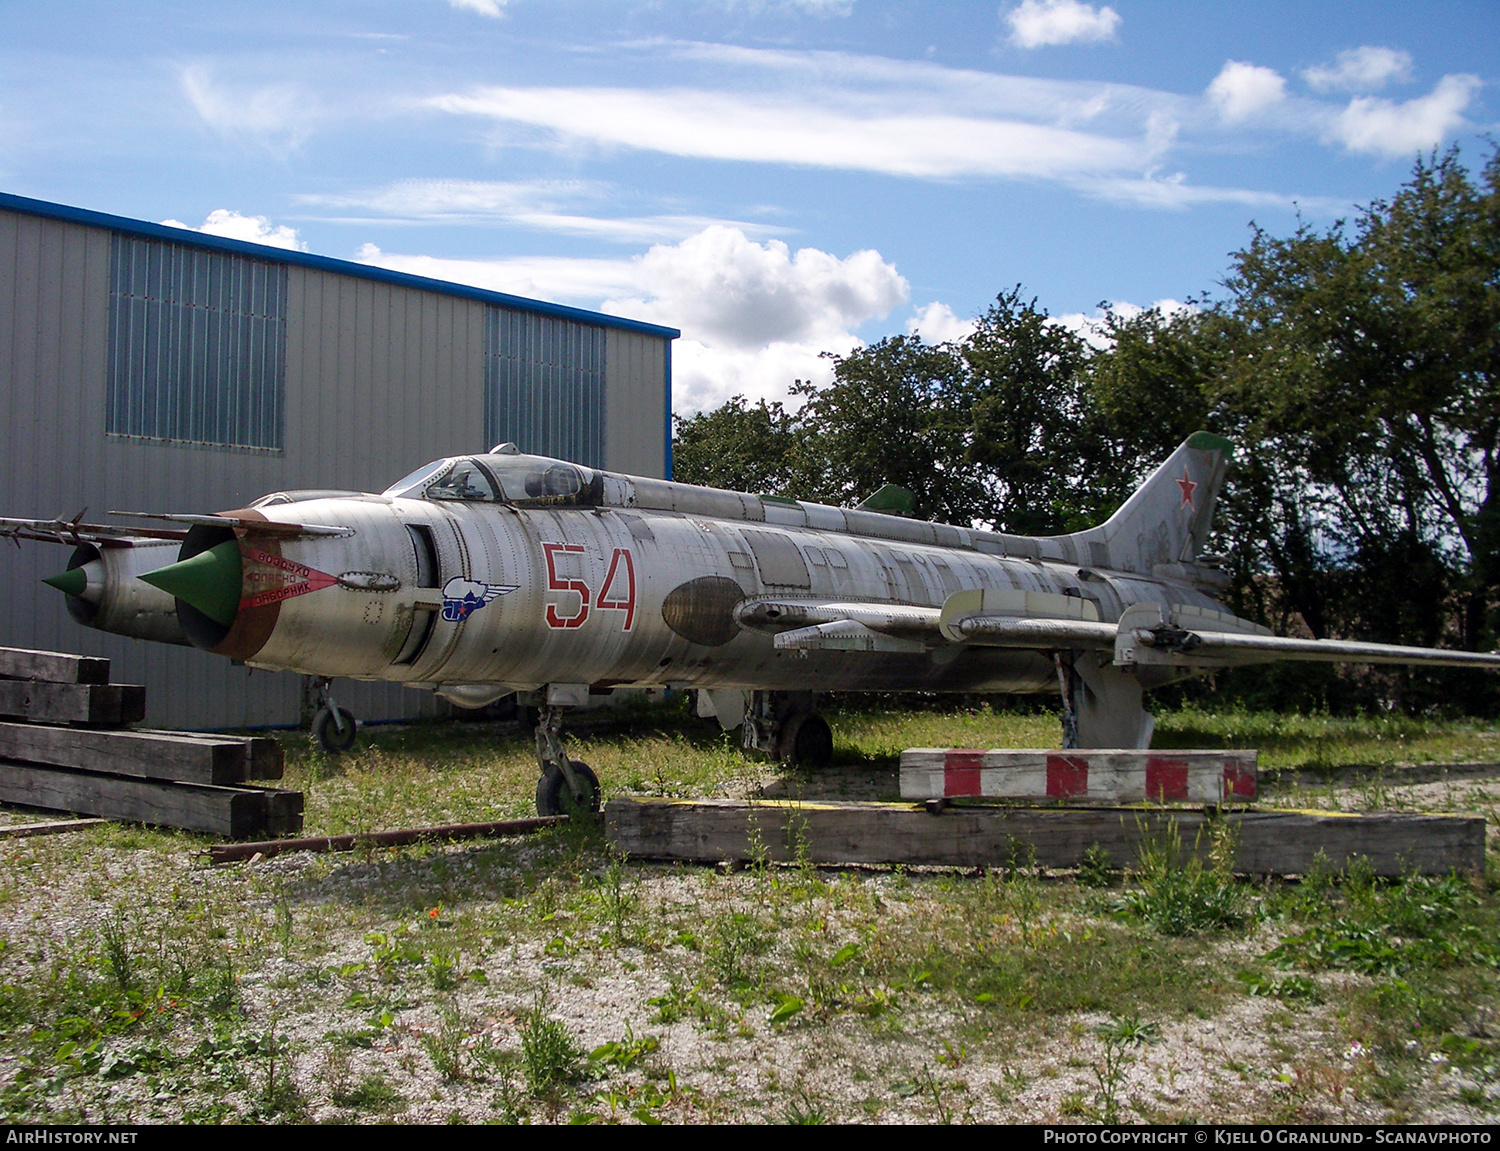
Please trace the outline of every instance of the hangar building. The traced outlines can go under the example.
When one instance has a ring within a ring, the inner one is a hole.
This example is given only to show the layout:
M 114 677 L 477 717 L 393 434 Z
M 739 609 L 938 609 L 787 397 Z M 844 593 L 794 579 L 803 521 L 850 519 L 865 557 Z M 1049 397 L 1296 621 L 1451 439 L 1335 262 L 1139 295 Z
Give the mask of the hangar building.
M 0 515 L 45 519 L 88 509 L 88 519 L 108 522 L 108 509 L 205 513 L 239 507 L 271 491 L 328 488 L 379 491 L 427 460 L 515 441 L 522 450 L 638 475 L 670 477 L 671 329 L 333 259 L 232 240 L 0 193 Z M 114 681 L 146 684 L 150 725 L 205 728 L 296 723 L 303 703 L 301 677 L 252 671 L 201 651 L 111 636 L 73 622 L 62 596 L 39 580 L 66 567 L 68 549 L 33 544 L 0 549 L 0 644 L 110 657 Z M 334 695 L 361 719 L 411 717 L 440 705 L 423 691 L 340 681 Z

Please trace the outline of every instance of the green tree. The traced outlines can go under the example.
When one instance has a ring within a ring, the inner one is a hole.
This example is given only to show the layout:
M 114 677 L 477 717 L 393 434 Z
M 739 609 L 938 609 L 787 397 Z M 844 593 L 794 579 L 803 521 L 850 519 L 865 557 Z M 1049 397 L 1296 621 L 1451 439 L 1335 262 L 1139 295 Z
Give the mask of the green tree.
M 979 320 L 961 348 L 971 400 L 972 435 L 969 458 L 977 467 L 991 498 L 988 518 L 999 530 L 1021 534 L 1052 534 L 1089 527 L 1108 515 L 1124 499 L 1122 457 L 1112 431 L 1096 404 L 1087 369 L 1092 349 L 1079 335 L 1056 322 L 1018 287 L 1003 293 Z
M 795 414 L 787 412 L 781 403 L 768 403 L 763 399 L 749 405 L 744 396 L 735 396 L 717 409 L 685 417 L 674 416 L 673 475 L 681 482 L 796 498 L 800 496 L 807 482 L 805 458 L 805 431 Z
M 1371 204 L 1351 233 L 1341 224 L 1320 235 L 1303 225 L 1290 239 L 1275 239 L 1257 230 L 1250 246 L 1235 256 L 1230 305 L 1253 338 L 1231 361 L 1223 383 L 1225 400 L 1249 416 L 1256 436 L 1305 476 L 1306 497 L 1334 565 L 1373 570 L 1398 555 L 1449 570 L 1463 602 L 1452 638 L 1466 646 L 1493 645 L 1496 586 L 1500 579 L 1500 155 L 1492 155 L 1477 184 L 1451 151 L 1440 159 L 1417 162 L 1411 179 L 1392 200 Z M 1428 612 L 1406 612 L 1412 625 L 1443 630 Z M 1410 592 L 1425 597 L 1433 591 L 1431 583 Z M 1429 643 L 1437 634 L 1410 636 Z
M 974 470 L 965 466 L 970 414 L 962 361 L 948 345 L 929 345 L 916 335 L 890 337 L 841 357 L 833 356 L 834 380 L 824 387 L 804 383 L 792 390 L 806 398 L 800 417 L 810 432 L 809 444 L 816 447 L 817 474 L 810 486 L 815 498 L 834 504 L 854 504 L 886 483 L 895 483 L 915 493 L 917 517 L 967 525 L 987 512 L 985 490 Z

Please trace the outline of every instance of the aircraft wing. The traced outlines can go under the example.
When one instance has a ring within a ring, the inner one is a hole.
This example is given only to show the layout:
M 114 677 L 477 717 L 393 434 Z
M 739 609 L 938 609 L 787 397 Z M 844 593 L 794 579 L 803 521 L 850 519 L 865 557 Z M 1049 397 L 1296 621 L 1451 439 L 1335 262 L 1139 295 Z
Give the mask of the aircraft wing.
M 140 529 L 84 523 L 81 514 L 69 521 L 60 517 L 49 520 L 32 519 L 0 518 L 0 539 L 6 538 L 18 541 L 22 539 L 78 546 L 86 543 L 104 547 L 131 547 L 136 540 L 182 540 L 186 535 L 186 529 Z
M 1210 668 L 1283 660 L 1500 667 L 1500 653 L 1481 653 L 1353 641 L 1303 639 L 1273 635 L 1268 629 L 1225 612 L 1188 605 L 1135 604 L 1115 623 L 1102 621 L 1092 600 L 1016 589 L 989 589 L 951 594 L 940 609 L 908 605 L 759 596 L 744 601 L 734 612 L 740 626 L 772 633 L 777 649 L 911 652 L 960 645 L 1038 650 L 1114 650 L 1115 665 L 1167 665 L 1183 669 Z
M 251 516 L 237 516 L 233 514 L 153 513 L 123 511 L 110 511 L 110 515 L 184 523 L 189 524 L 227 527 L 246 534 L 268 535 L 286 538 L 309 535 L 318 536 L 353 535 L 353 528 L 331 525 L 310 525 L 272 521 L 256 513 Z

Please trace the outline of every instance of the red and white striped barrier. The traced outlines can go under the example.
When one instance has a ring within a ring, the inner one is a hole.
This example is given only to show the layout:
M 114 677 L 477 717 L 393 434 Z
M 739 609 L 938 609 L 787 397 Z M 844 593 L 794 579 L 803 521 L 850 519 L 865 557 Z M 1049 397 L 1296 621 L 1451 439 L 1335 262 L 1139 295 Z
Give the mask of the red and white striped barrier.
M 1091 750 L 1050 751 L 993 749 L 989 750 L 916 748 L 903 751 L 900 763 L 900 787 L 903 800 L 974 797 L 1031 800 L 1076 800 L 1114 803 L 1184 801 L 1206 804 L 1253 801 L 1257 795 L 1256 750 L 1187 750 L 1183 751 Z

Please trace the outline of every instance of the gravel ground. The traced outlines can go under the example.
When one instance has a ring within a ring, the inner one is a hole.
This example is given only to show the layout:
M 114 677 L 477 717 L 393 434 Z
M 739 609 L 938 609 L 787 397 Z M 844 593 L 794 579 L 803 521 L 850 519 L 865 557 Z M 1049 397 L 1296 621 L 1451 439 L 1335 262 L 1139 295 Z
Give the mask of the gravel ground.
M 509 1121 L 836 1122 L 1312 1121 L 1494 1122 L 1500 1106 L 1495 1066 L 1460 1065 L 1425 1037 L 1403 1065 L 1401 1091 L 1390 1088 L 1388 1061 L 1359 1039 L 1346 1005 L 1376 978 L 1332 970 L 1312 975 L 1323 1002 L 1245 995 L 1234 976 L 1278 944 L 1284 924 L 1218 934 L 1180 953 L 1183 975 L 1204 988 L 1202 1004 L 1137 1002 L 1131 1010 L 1042 1010 L 975 997 L 867 957 L 930 933 L 956 932 L 984 880 L 933 871 L 775 869 L 739 871 L 611 864 L 596 840 L 565 835 L 349 855 L 296 854 L 245 865 L 208 867 L 196 838 L 112 827 L 53 837 L 0 841 L 0 982 L 15 1004 L 55 1003 L 67 988 L 94 987 L 96 1010 L 107 1012 L 112 938 L 144 1005 L 135 1025 L 104 1027 L 97 1051 L 68 1074 L 54 1026 L 41 1053 L 33 1019 L 5 1016 L 0 1083 L 11 1117 L 114 1120 Z M 989 946 L 1042 949 L 1103 933 L 1123 949 L 1132 937 L 1063 877 L 1035 881 L 1040 905 L 1029 924 L 1006 888 L 975 915 Z M 1500 776 L 1482 770 L 1406 783 L 1396 770 L 1298 793 L 1348 809 L 1367 805 L 1374 792 L 1389 806 L 1495 812 Z M 895 776 L 842 771 L 798 784 L 744 771 L 720 793 L 889 799 Z M 176 964 L 202 982 L 226 962 L 234 980 L 228 1008 L 189 1010 L 152 985 Z M 1500 1030 L 1492 984 L 1454 1032 L 1494 1049 Z M 549 1036 L 563 1070 L 551 1085 L 535 1078 L 536 1046 Z M 1 812 L 0 823 L 36 821 L 36 813 Z M 791 1011 L 785 987 L 807 988 Z

